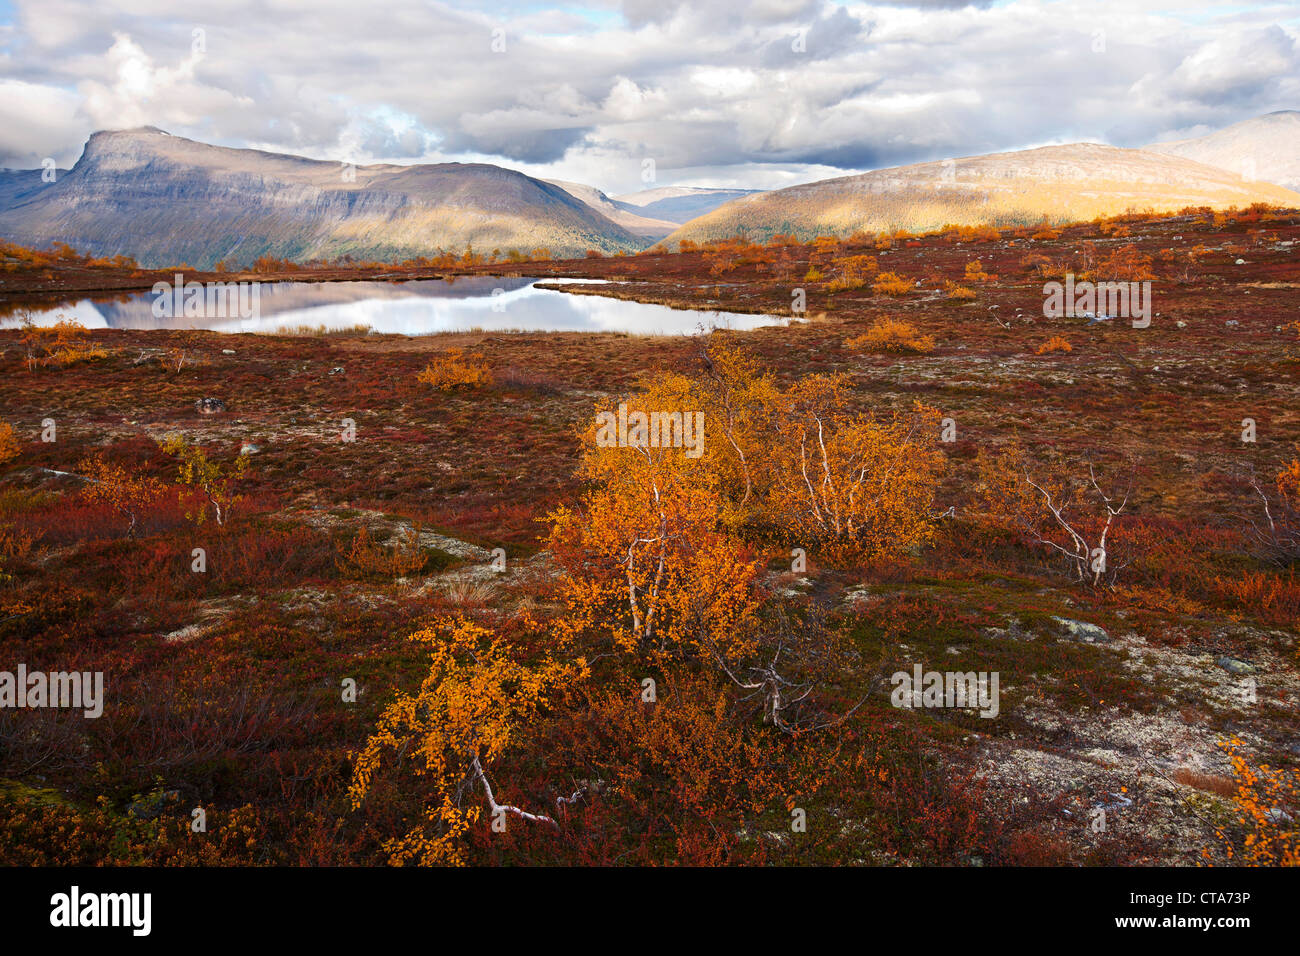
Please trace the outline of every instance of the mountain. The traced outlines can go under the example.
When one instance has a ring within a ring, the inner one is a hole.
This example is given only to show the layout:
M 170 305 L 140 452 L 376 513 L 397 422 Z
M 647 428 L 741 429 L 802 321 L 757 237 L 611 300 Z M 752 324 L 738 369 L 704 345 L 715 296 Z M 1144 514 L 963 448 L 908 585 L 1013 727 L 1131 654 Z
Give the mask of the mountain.
M 614 200 L 594 187 L 558 180 L 546 180 L 551 184 L 560 187 L 595 211 L 632 233 L 650 239 L 660 239 L 674 231 L 680 223 L 676 220 L 658 219 L 642 215 L 635 206 Z
M 0 176 L 0 236 L 27 245 L 44 246 L 56 239 L 95 255 L 129 254 L 147 268 L 181 263 L 206 268 L 223 259 L 245 264 L 264 254 L 297 261 L 350 255 L 356 258 L 390 260 L 474 247 L 476 251 L 549 248 L 554 255 L 579 256 L 590 247 L 608 252 L 643 249 L 647 241 L 608 219 L 561 188 L 514 171 L 487 164 L 373 165 L 352 167 L 290 155 L 207 145 L 150 128 L 93 133 L 77 163 L 53 183 L 40 183 L 39 171 L 23 171 Z
M 1243 177 L 1261 180 L 1300 192 L 1300 111 L 1287 110 L 1275 112 L 1241 122 L 1202 137 L 1178 141 L 1151 144 L 1145 149 L 1181 157 L 1229 171 Z
M 685 239 L 700 241 L 744 235 L 756 240 L 787 232 L 803 238 L 902 229 L 915 232 L 937 229 L 946 224 L 1010 226 L 1083 220 L 1135 210 L 1173 211 L 1188 206 L 1244 206 L 1256 201 L 1300 208 L 1300 194 L 1272 184 L 1243 181 L 1240 176 L 1184 158 L 1146 151 L 1091 144 L 1072 144 L 905 166 L 816 182 L 742 197 L 688 223 L 668 237 L 669 244 Z
M 41 190 L 45 184 L 42 177 L 44 170 L 37 169 L 27 170 L 0 170 L 0 211 L 12 205 L 25 200 Z M 67 175 L 67 170 L 55 170 L 55 177 Z
M 612 201 L 624 208 L 633 209 L 643 215 L 681 224 L 710 212 L 724 203 L 760 191 L 756 190 L 690 187 L 661 187 L 616 197 Z

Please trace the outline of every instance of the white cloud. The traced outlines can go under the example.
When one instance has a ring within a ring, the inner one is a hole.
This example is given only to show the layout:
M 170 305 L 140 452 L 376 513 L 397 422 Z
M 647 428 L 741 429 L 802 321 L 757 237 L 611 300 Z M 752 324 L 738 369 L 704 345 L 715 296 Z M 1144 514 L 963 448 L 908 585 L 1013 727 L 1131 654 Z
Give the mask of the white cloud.
M 1100 0 L 1084 5 L 1046 0 L 975 3 L 910 0 L 839 5 L 829 0 L 760 0 L 741 10 L 730 0 L 628 0 L 584 10 L 523 3 L 400 3 L 369 7 L 352 0 L 146 0 L 16 0 L 13 28 L 0 31 L 0 69 L 6 77 L 0 115 L 0 165 L 28 164 L 46 155 L 73 159 L 92 130 L 147 124 L 208 141 L 358 161 L 488 161 L 595 185 L 613 193 L 640 189 L 641 159 L 655 158 L 660 181 L 770 186 L 879 166 L 1085 138 L 1134 146 L 1200 126 L 1215 128 L 1259 113 L 1300 105 L 1295 8 L 1190 0 Z M 492 30 L 504 30 L 505 52 L 492 52 Z M 193 30 L 203 29 L 204 51 L 193 49 Z

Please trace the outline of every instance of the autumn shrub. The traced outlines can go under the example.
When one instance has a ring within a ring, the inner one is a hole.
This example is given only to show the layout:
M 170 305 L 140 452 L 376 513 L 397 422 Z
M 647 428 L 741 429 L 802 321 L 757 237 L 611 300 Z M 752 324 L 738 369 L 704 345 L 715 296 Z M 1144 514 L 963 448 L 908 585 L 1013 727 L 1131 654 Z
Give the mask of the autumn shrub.
M 382 849 L 392 863 L 447 864 L 509 860 L 606 862 L 615 848 L 624 862 L 765 860 L 777 848 L 737 836 L 758 822 L 788 819 L 792 799 L 815 800 L 837 780 L 862 780 L 877 844 L 929 860 L 953 860 L 979 841 L 971 830 L 977 805 L 962 787 L 944 789 L 937 767 L 894 766 L 877 751 L 873 777 L 864 777 L 855 730 L 866 689 L 851 679 L 858 651 L 838 623 L 814 606 L 788 608 L 770 600 L 763 572 L 772 536 L 844 556 L 902 556 L 929 540 L 940 471 L 936 411 L 919 407 L 898 416 L 861 411 L 845 377 L 812 375 L 784 386 L 726 334 L 713 334 L 700 346 L 700 370 L 654 373 L 582 429 L 578 496 L 546 515 L 546 546 L 558 571 L 547 584 L 544 621 L 523 610 L 509 616 L 479 601 L 412 634 L 429 659 L 418 687 L 397 693 L 354 761 L 349 795 L 357 814 L 386 828 Z M 899 814 L 922 815 L 931 828 L 916 834 L 897 833 Z M 686 440 L 695 414 L 706 424 L 701 445 Z
M 166 492 L 165 486 L 159 481 L 123 464 L 106 461 L 102 456 L 90 456 L 77 465 L 77 476 L 84 482 L 81 493 L 86 501 L 103 503 L 113 508 L 127 521 L 126 537 L 133 538 L 139 518 L 144 511 L 160 502 Z
M 945 294 L 949 300 L 963 302 L 976 300 L 977 294 L 971 289 L 953 282 L 949 281 L 944 283 Z
M 491 379 L 490 369 L 480 354 L 468 353 L 458 347 L 452 347 L 433 358 L 417 376 L 417 381 L 443 391 L 451 391 L 476 388 L 488 384 Z
M 861 288 L 867 284 L 878 270 L 878 265 L 875 257 L 861 255 L 832 259 L 831 266 L 836 276 L 827 286 L 827 292 L 836 292 Z
M 738 541 L 719 529 L 722 506 L 719 477 L 683 448 L 653 446 L 647 441 L 622 447 L 603 445 L 594 424 L 585 434 L 582 474 L 589 488 L 575 508 L 559 507 L 547 517 L 551 527 L 547 545 L 566 574 L 559 581 L 560 598 L 567 610 L 564 627 L 571 633 L 603 630 L 616 645 L 627 651 L 647 652 L 656 648 L 681 653 L 727 653 L 734 644 L 748 640 L 743 628 L 756 607 L 757 559 Z M 629 414 L 689 411 L 690 381 L 669 375 L 665 381 L 626 402 Z
M 1237 865 L 1254 866 L 1300 866 L 1300 826 L 1295 822 L 1300 814 L 1300 769 L 1292 767 L 1273 767 L 1266 764 L 1254 765 L 1244 753 L 1242 741 L 1234 735 L 1220 745 L 1230 758 L 1236 787 L 1232 800 L 1238 828 L 1233 834 L 1225 828 L 1217 828 L 1215 833 L 1230 861 Z
M 1284 566 L 1300 561 L 1300 457 L 1284 464 L 1274 478 L 1270 489 L 1265 483 L 1253 478 L 1250 483 L 1260 502 L 1261 517 L 1248 520 L 1250 534 L 1265 560 L 1275 565 Z
M 935 522 L 931 512 L 942 462 L 934 440 L 938 433 L 938 411 L 918 405 L 911 412 L 884 417 L 858 414 L 849 407 L 847 381 L 841 376 L 812 376 L 796 384 L 788 394 L 781 421 L 769 501 L 769 516 L 793 542 L 807 541 L 839 557 L 870 558 L 904 554 L 929 540 Z
M 524 652 L 488 629 L 461 618 L 415 632 L 410 639 L 429 648 L 429 670 L 416 693 L 400 694 L 383 710 L 374 733 L 356 758 L 349 792 L 354 810 L 361 808 L 385 759 L 409 754 L 428 794 L 421 820 L 405 834 L 384 843 L 394 864 L 453 865 L 465 862 L 462 841 L 471 826 L 487 814 L 493 826 L 504 828 L 507 814 L 529 823 L 554 824 L 552 816 L 505 802 L 505 785 L 489 776 L 543 712 L 559 689 L 589 675 L 585 661 L 563 661 L 547 654 L 530 662 Z
M 1153 260 L 1151 256 L 1141 252 L 1135 244 L 1128 244 L 1112 251 L 1081 274 L 1082 279 L 1102 281 L 1134 281 L 1151 280 L 1157 278 L 1153 268 Z
M 227 525 L 234 507 L 244 499 L 235 489 L 247 475 L 250 459 L 248 454 L 241 452 L 231 465 L 225 466 L 210 458 L 203 448 L 190 442 L 177 432 L 165 437 L 161 447 L 164 453 L 178 459 L 177 483 L 192 491 L 193 504 L 186 516 L 200 526 L 205 522 L 210 507 L 218 527 Z
M 978 456 L 974 506 L 984 521 L 1020 532 L 1032 544 L 1063 563 L 1074 580 L 1097 587 L 1113 587 L 1117 574 L 1133 560 L 1130 554 L 1116 555 L 1126 543 L 1122 530 L 1133 486 L 1133 476 L 1117 487 L 1104 485 L 1092 463 L 1084 460 L 1073 465 L 1073 474 L 1064 466 L 1053 467 L 1031 462 L 1017 443 L 999 451 L 982 453 Z
M 885 295 L 893 297 L 901 297 L 913 291 L 914 285 L 912 280 L 900 276 L 892 272 L 883 272 L 878 275 L 872 284 L 872 292 L 878 295 Z
M 420 572 L 428 562 L 428 556 L 420 546 L 420 529 L 419 524 L 400 530 L 389 545 L 374 540 L 369 528 L 364 526 L 359 529 L 345 550 L 341 553 L 338 563 L 339 568 L 348 573 L 386 578 L 396 578 L 407 577 Z
M 910 323 L 890 318 L 881 318 L 874 322 L 872 328 L 862 335 L 845 341 L 845 346 L 851 350 L 858 350 L 924 354 L 932 351 L 936 342 L 932 335 L 920 335 Z
M 680 448 L 598 448 L 595 428 L 588 430 L 584 475 L 590 486 L 617 493 L 617 498 L 690 502 L 668 516 L 685 524 L 689 516 L 695 541 L 705 542 L 702 531 L 714 525 L 739 538 L 757 543 L 777 537 L 842 553 L 898 554 L 914 547 L 927 536 L 919 529 L 928 522 L 935 473 L 942 463 L 936 453 L 937 419 L 933 410 L 918 407 L 902 414 L 880 415 L 855 409 L 846 377 L 812 375 L 781 389 L 770 372 L 723 336 L 713 336 L 701 350 L 702 375 L 661 375 L 626 404 L 627 413 L 656 410 L 700 414 L 708 435 L 699 458 L 687 457 Z M 641 528 L 626 527 L 638 539 L 658 538 L 659 511 L 647 507 Z M 629 542 L 610 546 L 612 560 L 622 561 Z
M 1056 334 L 1040 345 L 1036 351 L 1036 354 L 1041 355 L 1052 353 L 1069 353 L 1073 350 L 1071 344 L 1062 336 Z
M 7 423 L 0 421 L 0 466 L 6 464 L 19 456 L 21 449 L 14 429 Z
M 246 866 L 266 862 L 263 829 L 258 823 L 258 812 L 250 806 L 208 812 L 206 832 L 194 833 L 188 807 L 181 806 L 178 793 L 160 801 L 161 813 L 155 818 L 134 817 L 113 806 L 111 799 L 101 796 L 92 807 L 75 806 L 48 791 L 30 791 L 0 800 L 0 859 L 13 866 L 114 866 L 171 865 Z
M 79 323 L 68 320 L 61 320 L 52 326 L 45 327 L 37 326 L 29 320 L 24 321 L 22 341 L 29 371 L 38 367 L 63 367 L 85 361 L 92 361 L 104 358 L 108 355 L 106 350 L 87 341 L 87 330 Z

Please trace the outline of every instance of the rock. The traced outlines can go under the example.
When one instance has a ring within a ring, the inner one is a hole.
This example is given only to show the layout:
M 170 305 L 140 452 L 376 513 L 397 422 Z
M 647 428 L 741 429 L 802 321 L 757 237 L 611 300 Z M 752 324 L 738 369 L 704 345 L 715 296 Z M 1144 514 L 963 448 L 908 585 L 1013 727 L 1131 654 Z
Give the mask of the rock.
M 344 371 L 344 367 L 335 367 L 330 369 L 328 373 L 330 375 L 342 374 Z
M 1092 644 L 1109 643 L 1111 639 L 1107 631 L 1099 626 L 1088 622 L 1058 617 L 1052 618 L 1060 627 L 1064 635 L 1072 639 Z
M 1245 260 L 1240 258 L 1238 258 L 1235 263 L 1235 264 L 1240 266 L 1245 264 Z
M 258 453 L 262 450 L 261 446 L 251 443 L 245 443 L 241 446 L 240 453 L 242 455 L 250 455 Z
M 1253 665 L 1246 662 L 1224 656 L 1216 659 L 1216 665 L 1231 674 L 1238 676 L 1252 675 L 1257 673 L 1257 668 Z
M 191 624 L 169 633 L 163 636 L 164 641 L 170 644 L 175 643 L 185 643 L 193 640 L 203 635 L 207 630 L 198 624 Z
M 223 355 L 235 355 L 236 351 L 232 349 L 223 349 L 222 352 Z
M 201 414 L 217 414 L 226 411 L 226 404 L 221 399 L 206 397 L 195 401 L 195 408 Z
M 1176 328 L 1182 329 L 1187 327 L 1187 322 L 1183 320 L 1176 320 Z
M 1237 328 L 1240 324 L 1238 320 L 1227 320 L 1225 323 L 1225 327 L 1230 328 Z
M 873 603 L 880 600 L 880 596 L 871 594 L 870 586 L 866 584 L 859 584 L 845 590 L 841 598 L 841 603 L 850 606 Z
M 801 576 L 795 578 L 785 586 L 777 589 L 777 596 L 784 598 L 795 598 L 804 596 L 806 589 L 810 588 L 814 585 L 812 579 L 806 576 Z

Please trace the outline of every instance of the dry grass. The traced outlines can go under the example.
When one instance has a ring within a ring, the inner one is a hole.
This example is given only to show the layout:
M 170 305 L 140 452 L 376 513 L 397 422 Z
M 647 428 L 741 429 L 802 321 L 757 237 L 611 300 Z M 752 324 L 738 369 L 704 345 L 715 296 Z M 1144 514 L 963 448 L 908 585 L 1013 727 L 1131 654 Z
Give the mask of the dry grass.
M 1217 775 L 1203 773 L 1187 768 L 1180 768 L 1172 774 L 1171 778 L 1177 783 L 1187 786 L 1228 799 L 1234 797 L 1237 791 L 1237 786 L 1234 779 Z

